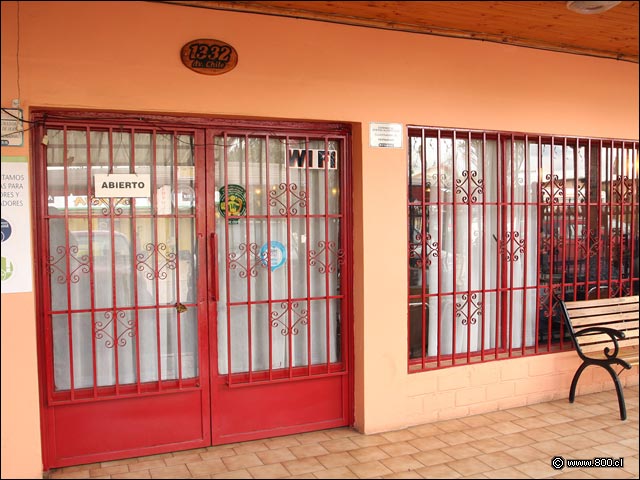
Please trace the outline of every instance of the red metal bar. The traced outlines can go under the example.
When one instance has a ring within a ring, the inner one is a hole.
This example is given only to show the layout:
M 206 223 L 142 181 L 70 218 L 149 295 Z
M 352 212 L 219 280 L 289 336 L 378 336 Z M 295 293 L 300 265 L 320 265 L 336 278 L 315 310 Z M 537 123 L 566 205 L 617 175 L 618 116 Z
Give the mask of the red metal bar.
M 288 359 L 288 375 L 291 379 L 293 375 L 293 366 L 292 331 L 291 333 L 293 310 L 291 301 L 292 295 L 291 268 L 291 256 L 290 252 L 291 232 L 291 214 L 290 207 L 291 203 L 290 194 L 291 182 L 290 175 L 290 166 L 289 161 L 285 161 L 285 183 L 286 187 L 285 194 L 286 233 L 287 241 L 286 240 L 287 258 L 286 262 L 287 268 L 287 323 L 288 327 L 287 329 Z M 288 135 L 286 138 L 285 152 L 288 154 L 291 139 Z M 269 256 L 270 258 L 270 245 L 268 245 Z
M 152 136 L 152 169 L 154 181 L 151 193 L 152 203 L 154 206 L 154 215 L 151 222 L 154 234 L 153 240 L 157 247 L 158 239 L 158 219 L 159 221 L 158 197 L 157 193 L 158 189 L 157 160 L 157 151 L 158 147 L 157 142 L 157 130 L 154 128 Z M 159 301 L 159 287 L 157 275 L 154 275 L 155 310 L 156 316 L 156 354 L 158 374 L 158 391 L 162 391 L 162 373 L 161 350 L 161 333 Z M 154 254 L 154 271 L 158 272 L 158 263 L 157 254 Z
M 482 177 L 483 181 L 482 202 L 482 216 L 481 229 L 482 233 L 481 237 L 482 245 L 481 291 L 481 303 L 482 307 L 480 317 L 482 321 L 480 325 L 481 331 L 481 350 L 480 348 L 481 361 L 485 361 L 485 330 L 486 322 L 491 320 L 486 316 L 486 272 L 487 268 L 486 255 L 486 240 L 487 230 L 486 225 L 487 187 L 487 179 L 486 150 L 487 136 L 485 132 L 482 133 Z
M 421 156 L 420 160 L 421 178 L 421 193 L 420 197 L 421 219 L 421 262 L 422 266 L 421 271 L 421 324 L 421 360 L 423 370 L 426 366 L 427 347 L 426 349 L 428 323 L 427 322 L 427 311 L 425 307 L 428 303 L 426 288 L 427 284 L 427 266 L 428 254 L 427 235 L 429 234 L 427 222 L 427 211 L 428 205 L 426 201 L 426 186 L 427 164 L 425 131 L 421 129 Z M 429 196 L 429 203 L 431 200 L 431 190 Z
M 138 288 L 136 269 L 134 268 L 132 273 L 133 281 L 134 303 L 135 344 L 136 354 L 136 374 L 135 372 L 137 393 L 141 393 L 141 376 L 140 353 L 139 307 Z M 134 199 L 131 203 L 132 229 L 133 249 L 132 262 L 137 258 L 137 243 L 136 238 L 137 232 L 136 203 Z M 131 167 L 132 173 L 136 173 L 135 138 L 135 130 L 131 129 L 130 133 L 131 137 Z M 91 224 L 91 215 L 88 222 Z M 91 232 L 88 237 L 91 238 Z M 90 206 L 89 211 L 91 212 Z
M 437 137 L 437 143 L 436 147 L 437 155 L 437 203 L 438 243 L 440 252 L 442 252 L 443 241 L 444 237 L 442 230 L 442 203 L 441 194 L 442 190 L 441 163 L 442 154 L 441 149 L 442 133 L 439 128 L 436 133 Z M 443 257 L 441 254 L 438 263 L 438 282 L 437 299 L 438 305 L 437 328 L 436 357 L 437 355 L 437 367 L 441 366 L 442 359 L 441 352 L 442 330 L 442 322 L 443 318 L 442 309 L 442 275 Z
M 638 209 L 636 208 L 638 204 L 638 189 L 637 187 L 639 174 L 637 165 L 638 145 L 635 141 L 632 145 L 631 156 L 631 184 L 632 188 L 631 195 L 631 230 L 630 235 L 631 245 L 631 249 L 629 261 L 630 275 L 630 281 L 629 290 L 631 295 L 635 293 L 634 286 L 634 282 L 637 282 L 638 280 L 634 271 L 635 261 L 638 255 L 638 252 L 635 247 L 637 241 L 637 237 L 639 236 L 637 220 L 638 216 Z
M 452 250 L 453 270 L 452 275 L 453 279 L 452 284 L 452 339 L 452 352 L 451 357 L 452 365 L 456 365 L 456 314 L 457 292 L 457 286 L 456 282 L 457 278 L 457 270 L 456 231 L 457 210 L 456 177 L 456 153 L 457 149 L 456 140 L 456 131 L 452 130 L 452 185 L 451 189 L 452 193 Z
M 473 195 L 471 163 L 471 145 L 472 143 L 471 132 L 467 132 L 467 153 L 466 157 L 467 169 L 467 206 L 466 204 L 467 211 L 467 350 L 466 354 L 468 364 L 471 360 L 471 337 L 472 313 L 471 309 L 472 297 L 471 290 L 472 292 L 472 235 L 473 237 L 471 216 L 473 215 L 472 200 Z
M 175 246 L 175 257 L 176 261 L 174 282 L 177 305 L 181 304 L 180 285 L 180 246 L 179 223 L 180 215 L 179 211 L 178 180 L 177 174 L 178 164 L 178 144 L 181 140 L 178 131 L 172 132 L 173 143 L 172 156 L 172 180 L 174 203 L 172 211 L 174 224 Z M 178 366 L 177 372 L 180 389 L 182 386 L 182 369 L 181 318 L 182 314 L 178 308 L 176 308 L 177 359 Z
M 273 380 L 273 329 L 271 325 L 271 320 L 273 316 L 272 278 L 271 271 L 271 256 L 268 254 L 267 261 L 267 268 L 268 272 L 267 277 L 268 286 L 269 340 L 269 380 Z M 270 184 L 270 141 L 271 137 L 268 134 L 265 138 L 266 148 L 265 195 L 266 202 L 267 228 L 267 245 L 271 245 L 271 207 L 269 203 L 269 197 L 271 189 Z M 285 147 L 285 162 L 288 162 L 288 151 Z
M 312 336 L 313 326 L 312 322 L 311 293 L 311 284 L 310 267 L 309 263 L 310 259 L 310 203 L 308 203 L 305 212 L 305 236 L 306 254 L 305 258 L 306 286 L 307 324 L 307 375 L 311 376 L 312 352 Z M 311 186 L 309 179 L 309 170 L 308 163 L 305 167 L 305 183 L 307 192 L 310 192 Z M 305 136 L 305 149 L 309 151 L 309 137 Z M 285 153 L 285 157 L 288 161 L 288 149 Z M 310 202 L 310 196 L 307 194 L 308 202 Z
M 249 383 L 252 383 L 253 373 L 253 355 L 252 346 L 253 342 L 252 335 L 252 313 L 251 290 L 251 280 L 252 276 L 249 273 L 246 277 L 247 289 L 246 295 L 247 309 L 247 337 L 248 359 L 248 367 Z M 248 246 L 251 245 L 251 239 L 250 224 L 252 219 L 251 214 L 251 202 L 246 202 L 245 227 L 245 235 L 247 247 L 247 272 L 251 272 L 251 258 Z M 244 138 L 245 185 L 246 198 L 249 199 L 250 192 L 249 169 L 249 136 L 245 133 Z M 269 264 L 270 262 L 270 255 L 268 252 L 267 257 Z M 270 274 L 270 264 L 267 272 Z
M 326 363 L 327 371 L 329 370 L 331 361 L 331 341 L 330 326 L 331 322 L 329 294 L 330 296 L 330 269 L 328 268 L 330 259 L 329 238 L 329 186 L 328 182 L 329 170 L 329 162 L 325 157 L 324 168 L 324 217 L 325 237 L 324 235 L 325 247 L 325 265 L 327 265 L 325 272 L 325 294 L 327 297 L 325 301 L 325 317 L 326 339 Z M 328 151 L 328 146 L 327 139 L 325 136 L 325 152 Z M 336 268 L 338 268 L 338 260 L 336 257 Z
M 231 306 L 230 289 L 229 246 L 229 209 L 226 209 L 226 213 L 224 217 L 225 245 L 225 257 L 226 295 L 227 347 L 227 382 L 230 387 L 232 384 L 232 355 L 231 349 L 232 345 L 231 336 Z M 228 175 L 228 136 L 225 131 L 222 135 L 223 139 L 223 147 L 224 187 L 225 197 L 228 197 L 229 193 L 228 186 L 229 186 Z M 247 244 L 247 255 L 249 254 Z
M 114 361 L 115 377 L 116 395 L 118 394 L 119 388 L 119 346 L 117 341 L 118 337 L 118 331 L 117 326 L 118 320 L 117 285 L 116 281 L 115 240 L 115 231 L 116 225 L 114 217 L 114 212 L 116 203 L 113 199 L 109 199 L 110 205 L 109 215 L 111 242 L 111 265 L 112 285 L 111 283 L 113 321 L 112 319 L 114 346 Z M 114 160 L 113 143 L 113 128 L 110 127 L 108 131 L 109 157 L 109 172 L 113 173 Z
M 507 246 L 510 251 L 509 255 L 511 260 L 507 265 L 509 276 L 509 281 L 507 294 L 509 303 L 508 312 L 508 356 L 512 357 L 513 337 L 513 322 L 514 312 L 513 307 L 514 285 L 514 272 L 516 245 L 516 236 L 514 211 L 516 207 L 515 188 L 516 179 L 514 166 L 515 162 L 515 136 L 511 133 L 510 142 L 511 153 L 510 158 L 510 175 L 511 179 L 510 204 L 506 206 L 510 213 L 510 231 L 511 241 Z
M 599 145 L 597 157 L 597 162 L 598 166 L 597 170 L 598 180 L 597 202 L 598 206 L 598 241 L 599 247 L 597 251 L 597 286 L 598 298 L 600 294 L 601 284 L 601 277 L 602 255 L 603 247 L 602 243 L 609 235 L 609 231 L 604 237 L 602 230 L 602 167 L 603 169 L 602 163 L 603 147 L 602 140 L 597 143 Z
M 69 207 L 68 203 L 69 193 L 68 170 L 68 132 L 66 127 L 63 128 L 63 161 L 64 171 L 63 175 L 64 181 L 64 212 L 65 234 L 65 255 L 67 308 L 68 340 L 69 348 L 70 392 L 72 401 L 74 399 L 75 391 L 75 374 L 73 348 L 73 319 L 71 299 L 70 256 L 69 216 Z
M 523 262 L 523 295 L 522 318 L 522 336 L 521 355 L 525 355 L 527 339 L 526 340 L 527 312 L 528 282 L 528 261 L 529 245 L 527 244 L 530 240 L 528 234 L 528 227 L 530 199 L 528 195 L 529 189 L 529 158 L 530 154 L 529 147 L 529 138 L 526 134 L 523 139 L 524 167 L 523 203 L 524 213 L 524 233 L 523 237 L 525 249 L 522 254 Z

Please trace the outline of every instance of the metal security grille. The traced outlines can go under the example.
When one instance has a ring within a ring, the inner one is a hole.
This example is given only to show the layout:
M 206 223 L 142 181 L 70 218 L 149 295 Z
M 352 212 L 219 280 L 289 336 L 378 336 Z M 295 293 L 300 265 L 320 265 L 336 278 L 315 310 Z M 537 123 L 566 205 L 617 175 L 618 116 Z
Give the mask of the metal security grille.
M 195 191 L 194 131 L 100 125 L 89 126 L 48 119 L 43 149 L 47 165 L 37 173 L 41 194 L 42 234 L 47 241 L 41 243 L 41 258 L 46 259 L 41 269 L 46 354 L 49 403 L 73 402 L 108 397 L 129 396 L 194 387 L 199 380 L 198 290 Z M 133 178 L 149 192 L 141 197 L 96 195 L 98 178 L 108 175 L 105 186 Z
M 409 371 L 415 371 L 555 351 L 570 347 L 558 311 L 558 298 L 572 300 L 636 294 L 640 285 L 638 267 L 638 142 L 415 127 L 409 127 L 408 205 Z
M 346 250 L 348 230 L 344 228 L 345 197 L 342 193 L 345 180 L 345 137 L 338 135 L 258 135 L 245 132 L 225 132 L 214 137 L 215 184 L 214 199 L 216 207 L 215 237 L 211 240 L 217 263 L 214 296 L 217 301 L 218 372 L 226 377 L 226 383 L 231 386 L 347 374 L 345 352 L 347 335 L 343 335 L 343 321 L 347 316 L 343 281 L 347 269 Z

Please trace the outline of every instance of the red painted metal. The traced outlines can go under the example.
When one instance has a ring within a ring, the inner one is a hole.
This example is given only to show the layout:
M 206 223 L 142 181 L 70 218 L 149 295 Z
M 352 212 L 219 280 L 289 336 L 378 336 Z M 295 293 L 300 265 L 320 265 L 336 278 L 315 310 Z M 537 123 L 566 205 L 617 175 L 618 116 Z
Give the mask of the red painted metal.
M 620 296 L 637 293 L 639 283 L 637 262 L 638 252 L 638 142 L 609 139 L 571 138 L 507 132 L 490 132 L 409 126 L 409 145 L 420 143 L 420 170 L 412 169 L 418 157 L 409 157 L 408 210 L 409 214 L 408 279 L 412 286 L 411 265 L 419 265 L 422 282 L 420 292 L 409 289 L 409 371 L 413 372 L 462 364 L 571 349 L 557 311 L 557 298 L 580 299 L 590 295 Z M 461 243 L 453 242 L 453 272 L 458 272 L 459 261 L 466 265 L 466 288 L 461 289 L 438 265 L 431 265 L 431 241 L 437 257 L 441 253 L 443 228 L 451 228 L 453 239 L 466 234 Z M 498 237 L 495 247 L 489 242 L 485 229 L 477 242 L 483 261 L 494 247 L 499 260 L 495 266 L 484 266 L 476 257 L 471 218 L 479 213 L 481 224 L 495 208 Z M 460 198 L 443 199 L 442 189 L 447 180 L 442 149 L 447 141 L 452 147 L 452 157 L 458 169 L 453 171 L 453 184 Z M 427 144 L 436 141 L 435 149 L 438 195 L 435 199 L 428 196 Z M 481 158 L 482 176 L 495 175 L 496 191 L 491 193 L 478 181 L 482 199 L 470 196 Z M 436 326 L 429 329 L 428 303 L 434 297 L 440 313 Z M 430 238 L 428 208 L 436 210 L 439 238 Z M 411 231 L 416 209 L 421 209 L 422 229 L 417 237 Z M 437 350 L 427 352 L 428 331 L 437 332 Z M 455 210 L 451 225 L 442 225 L 442 214 L 448 207 Z M 428 268 L 438 268 L 435 288 L 429 289 Z M 471 142 L 480 142 L 476 153 L 476 171 L 471 167 Z M 491 286 L 486 283 L 487 268 L 495 268 L 496 285 Z M 455 302 L 453 318 L 441 308 L 450 298 Z M 471 332 L 475 325 L 479 325 L 478 347 L 472 347 Z M 471 281 L 477 268 L 482 268 L 481 284 L 476 288 Z M 420 322 L 411 322 L 412 309 L 421 304 Z M 492 163 L 487 155 L 489 141 L 496 146 L 497 153 Z M 444 353 L 442 339 L 451 334 L 451 353 Z M 487 304 L 493 297 L 496 313 L 491 319 L 487 314 Z M 487 322 L 493 322 L 494 334 L 487 339 L 484 328 Z M 537 235 L 526 238 L 532 222 L 537 222 Z M 457 142 L 464 142 L 466 159 L 456 146 Z M 412 173 L 421 175 L 419 185 L 412 184 Z M 466 342 L 456 351 L 460 336 L 467 334 Z M 466 211 L 465 230 L 457 218 Z M 442 290 L 446 282 L 452 282 L 452 292 Z M 534 338 L 527 334 L 528 326 L 535 327 Z M 413 338 L 420 338 L 420 348 L 416 349 Z M 460 245 L 468 251 L 458 258 Z M 527 278 L 533 274 L 535 269 L 535 284 Z

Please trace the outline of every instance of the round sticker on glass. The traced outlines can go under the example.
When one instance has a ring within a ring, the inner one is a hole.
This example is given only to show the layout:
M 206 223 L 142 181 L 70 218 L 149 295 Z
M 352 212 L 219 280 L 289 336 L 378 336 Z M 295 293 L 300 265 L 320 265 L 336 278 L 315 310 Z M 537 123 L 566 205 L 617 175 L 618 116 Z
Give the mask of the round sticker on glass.
M 260 257 L 263 265 L 268 267 L 270 257 L 271 269 L 272 272 L 283 265 L 286 261 L 287 256 L 286 249 L 282 243 L 277 241 L 271 241 L 270 244 L 265 243 L 260 250 Z

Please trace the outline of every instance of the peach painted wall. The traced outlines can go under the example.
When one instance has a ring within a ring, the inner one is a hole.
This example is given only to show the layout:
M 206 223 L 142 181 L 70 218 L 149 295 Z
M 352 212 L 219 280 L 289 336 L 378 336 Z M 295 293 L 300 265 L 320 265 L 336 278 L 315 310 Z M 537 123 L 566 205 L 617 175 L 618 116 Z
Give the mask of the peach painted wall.
M 566 396 L 569 376 L 578 363 L 568 354 L 504 361 L 412 375 L 407 375 L 406 194 L 406 149 L 380 149 L 368 147 L 368 124 L 373 121 L 452 127 L 636 139 L 638 135 L 638 68 L 635 64 L 486 43 L 240 13 L 191 8 L 145 2 L 19 2 L 19 55 L 17 50 L 17 2 L 2 1 L 2 107 L 18 96 L 17 60 L 21 107 L 51 107 L 343 121 L 354 125 L 354 218 L 355 404 L 357 428 L 369 433 L 411 424 Z M 2 476 L 32 476 L 41 469 L 39 452 L 34 295 L 2 295 Z M 197 75 L 184 67 L 178 58 L 181 46 L 195 38 L 216 38 L 232 44 L 240 55 L 235 70 L 220 76 Z M 584 391 L 613 387 L 594 374 L 581 381 Z M 26 149 L 2 148 L 2 155 L 27 155 Z M 637 369 L 628 380 L 637 383 Z

